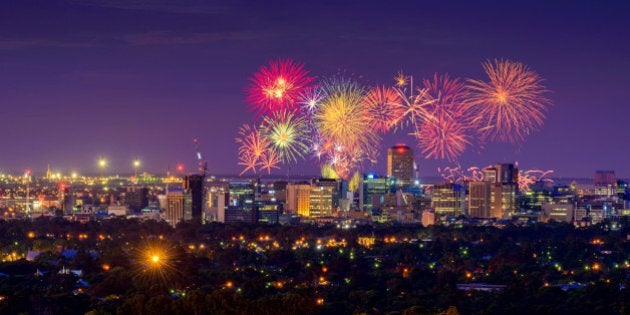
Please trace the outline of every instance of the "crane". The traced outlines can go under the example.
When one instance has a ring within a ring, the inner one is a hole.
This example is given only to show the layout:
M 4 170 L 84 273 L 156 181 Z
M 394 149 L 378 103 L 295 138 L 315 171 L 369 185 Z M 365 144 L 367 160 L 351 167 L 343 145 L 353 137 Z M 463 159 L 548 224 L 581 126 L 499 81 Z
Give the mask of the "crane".
M 194 138 L 193 141 L 196 153 L 196 155 L 198 162 L 198 169 L 200 174 L 205 177 L 207 172 L 207 160 L 203 160 L 199 147 L 198 140 L 198 138 Z

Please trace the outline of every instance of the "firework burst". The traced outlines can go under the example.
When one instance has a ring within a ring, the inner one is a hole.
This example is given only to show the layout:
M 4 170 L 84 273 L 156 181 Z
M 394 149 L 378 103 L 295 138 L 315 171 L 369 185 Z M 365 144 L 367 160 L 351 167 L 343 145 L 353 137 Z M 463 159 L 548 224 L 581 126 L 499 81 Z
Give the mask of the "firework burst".
M 241 144 L 238 149 L 239 157 L 239 163 L 237 164 L 245 167 L 240 174 L 240 176 L 250 170 L 256 174 L 256 169 L 261 163 L 261 161 L 267 159 L 266 155 L 269 150 L 269 142 L 266 137 L 264 137 L 258 128 L 246 124 L 241 127 L 239 134 L 242 136 L 240 138 L 236 138 L 236 142 Z
M 326 82 L 322 85 L 323 99 L 313 116 L 316 133 L 321 140 L 318 149 L 320 153 L 325 153 L 328 158 L 327 163 L 334 167 L 337 173 L 343 178 L 360 165 L 360 161 L 367 159 L 374 160 L 373 154 L 377 152 L 373 148 L 377 147 L 379 139 L 375 129 L 370 124 L 370 113 L 363 103 L 365 89 L 356 82 L 344 79 L 334 79 Z
M 265 117 L 263 125 L 263 133 L 270 143 L 272 149 L 277 152 L 282 162 L 296 162 L 298 158 L 303 158 L 304 153 L 308 152 L 308 146 L 306 143 L 308 139 L 307 134 L 307 125 L 305 120 L 302 116 L 298 116 L 295 112 L 285 111 L 276 112 L 269 116 Z
M 446 159 L 454 162 L 466 149 L 471 143 L 476 127 L 471 116 L 464 110 L 468 94 L 463 82 L 456 78 L 452 79 L 446 74 L 439 76 L 435 74 L 432 80 L 422 80 L 425 92 L 424 97 L 430 104 L 426 108 L 429 114 L 428 118 L 424 120 L 423 124 L 417 125 L 414 134 L 425 158 Z
M 388 131 L 397 124 L 399 119 L 404 116 L 405 109 L 400 104 L 400 99 L 398 93 L 392 88 L 388 88 L 383 86 L 370 89 L 365 96 L 364 103 L 367 108 L 369 120 L 369 124 L 373 126 L 378 132 L 386 132 Z
M 247 98 L 252 110 L 256 111 L 260 116 L 280 110 L 290 109 L 294 109 L 304 90 L 315 78 L 308 75 L 308 71 L 304 70 L 303 64 L 294 62 L 290 59 L 271 60 L 268 66 L 263 66 L 250 79 L 251 83 L 247 90 Z
M 493 62 L 487 61 L 482 64 L 485 71 L 489 78 L 489 82 L 468 79 L 471 96 L 466 108 L 475 113 L 480 124 L 483 138 L 493 141 L 510 142 L 514 143 L 522 140 L 541 126 L 545 117 L 545 112 L 550 102 L 544 95 L 548 92 L 542 84 L 542 78 L 535 72 L 522 63 L 505 60 L 494 60 Z

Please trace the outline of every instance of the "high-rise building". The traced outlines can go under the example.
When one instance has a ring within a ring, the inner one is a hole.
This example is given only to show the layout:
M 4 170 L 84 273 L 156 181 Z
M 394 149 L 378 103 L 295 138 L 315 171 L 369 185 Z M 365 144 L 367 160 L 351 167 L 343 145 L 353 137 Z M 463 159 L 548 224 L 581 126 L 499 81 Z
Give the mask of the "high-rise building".
M 387 175 L 392 178 L 396 179 L 399 186 L 409 185 L 413 183 L 414 171 L 413 154 L 413 150 L 409 147 L 403 144 L 398 144 L 388 149 L 387 162 Z
M 204 202 L 205 191 L 204 182 L 205 176 L 200 174 L 193 174 L 184 176 L 183 181 L 183 188 L 185 192 L 189 192 L 191 196 L 192 200 L 192 219 L 197 220 L 201 220 L 204 207 L 203 208 Z
M 376 209 L 379 209 L 381 204 L 384 202 L 384 195 L 395 192 L 395 181 L 387 177 L 380 177 L 374 174 L 368 174 L 361 179 L 359 185 L 359 207 L 362 211 L 371 212 Z
M 466 189 L 462 185 L 451 183 L 445 183 L 434 186 L 433 190 L 432 207 L 437 215 L 446 215 L 454 217 L 464 214 L 465 208 L 465 199 Z
M 129 208 L 131 210 L 136 212 L 140 211 L 148 206 L 148 188 L 144 187 L 138 187 L 132 186 L 134 187 L 129 187 L 125 193 L 124 199 L 125 203 Z
M 165 213 L 167 222 L 168 222 L 174 227 L 180 222 L 184 221 L 188 221 L 192 219 L 192 198 L 191 194 L 182 190 L 176 190 L 168 193 L 166 199 L 167 204 Z
M 242 222 L 253 223 L 257 222 L 258 218 L 257 213 L 257 207 L 255 207 L 255 185 L 248 181 L 234 181 L 229 183 L 228 188 L 228 204 L 226 208 L 224 217 L 226 223 Z
M 309 208 L 310 210 L 310 197 L 311 185 L 308 183 L 305 182 L 301 183 L 291 183 L 287 184 L 286 191 L 286 202 L 285 213 L 293 214 L 297 214 L 304 217 L 309 217 L 310 215 Z
M 487 218 L 491 217 L 490 212 L 490 203 L 491 199 L 490 195 L 491 189 L 491 182 L 482 181 L 478 182 L 469 182 L 469 193 L 468 200 L 469 198 L 468 214 L 470 217 L 479 218 Z
M 502 218 L 516 212 L 517 208 L 518 170 L 513 164 L 504 163 L 486 168 L 482 171 L 483 175 L 483 182 L 473 182 L 469 183 L 469 215 L 474 217 L 487 218 L 491 217 L 496 218 Z
M 339 206 L 339 185 L 337 181 L 333 179 L 316 178 L 311 180 L 311 184 L 309 208 L 309 217 L 315 217 L 332 216 L 334 210 Z

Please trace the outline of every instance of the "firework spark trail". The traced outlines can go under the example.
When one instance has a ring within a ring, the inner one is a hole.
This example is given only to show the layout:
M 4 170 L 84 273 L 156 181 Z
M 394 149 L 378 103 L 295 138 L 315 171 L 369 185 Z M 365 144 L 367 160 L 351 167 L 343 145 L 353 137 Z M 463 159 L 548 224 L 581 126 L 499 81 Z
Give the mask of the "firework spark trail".
M 434 101 L 426 97 L 427 90 L 420 88 L 416 89 L 417 94 L 413 95 L 407 94 L 406 90 L 401 88 L 394 88 L 399 97 L 400 102 L 395 105 L 403 109 L 401 112 L 402 114 L 397 120 L 401 126 L 408 126 L 410 125 L 416 128 L 425 121 L 432 118 L 432 117 L 427 107 Z
M 264 135 L 270 143 L 271 147 L 277 154 L 282 162 L 297 162 L 298 158 L 303 158 L 304 154 L 308 151 L 308 147 L 307 124 L 305 119 L 294 112 L 285 110 L 277 112 L 265 117 L 262 129 Z
M 270 148 L 260 157 L 260 162 L 257 164 L 260 166 L 261 170 L 267 170 L 268 175 L 269 174 L 271 173 L 271 169 L 279 169 L 281 168 L 277 165 L 281 162 L 281 158 L 278 153 L 274 150 Z
M 483 174 L 482 170 L 478 167 L 474 166 L 468 167 L 465 172 L 459 165 L 457 166 L 451 167 L 437 168 L 438 172 L 442 177 L 446 181 L 453 183 L 463 183 L 468 182 L 483 181 Z
M 280 110 L 291 109 L 295 108 L 300 97 L 304 90 L 315 78 L 308 75 L 309 71 L 304 70 L 303 64 L 294 62 L 290 59 L 271 60 L 268 66 L 262 66 L 250 79 L 251 83 L 247 90 L 247 100 L 250 105 L 251 109 L 261 116 Z
M 555 172 L 552 170 L 542 171 L 544 170 L 526 170 L 528 171 L 519 170 L 518 183 L 519 191 L 524 192 L 530 191 L 533 185 L 539 182 L 549 183 L 553 183 L 553 179 L 547 177 Z
M 545 112 L 550 102 L 544 95 L 548 92 L 542 84 L 542 78 L 536 73 L 520 62 L 514 62 L 507 60 L 496 60 L 492 62 L 488 60 L 482 64 L 485 71 L 489 78 L 489 82 L 472 79 L 468 79 L 471 95 L 466 109 L 476 113 L 478 122 L 482 125 L 482 135 L 484 139 L 503 142 L 519 142 L 534 131 L 540 128 L 545 117 Z

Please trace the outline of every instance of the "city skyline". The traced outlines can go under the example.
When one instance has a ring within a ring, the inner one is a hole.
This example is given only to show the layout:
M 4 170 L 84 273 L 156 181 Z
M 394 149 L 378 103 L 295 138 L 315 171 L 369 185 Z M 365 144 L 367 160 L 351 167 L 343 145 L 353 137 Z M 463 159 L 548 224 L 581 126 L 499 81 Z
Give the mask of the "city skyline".
M 98 161 L 101 156 L 108 159 L 107 173 L 134 173 L 133 160 L 139 158 L 142 162 L 140 169 L 153 173 L 173 172 L 178 164 L 186 165 L 185 174 L 196 171 L 196 159 L 192 139 L 197 137 L 210 174 L 239 174 L 236 138 L 240 124 L 254 122 L 244 98 L 249 77 L 262 65 L 275 58 L 292 58 L 305 64 L 314 76 L 322 79 L 343 71 L 369 85 L 391 84 L 397 71 L 402 70 L 424 79 L 436 72 L 472 79 L 484 75 L 479 62 L 500 57 L 524 62 L 541 75 L 553 101 L 544 125 L 519 145 L 496 143 L 463 154 L 459 160 L 463 167 L 518 161 L 523 169 L 553 169 L 555 177 L 591 177 L 597 169 L 612 169 L 621 179 L 630 176 L 630 165 L 625 160 L 623 125 L 630 109 L 623 106 L 630 95 L 628 80 L 630 37 L 624 24 L 630 5 L 613 2 L 594 4 L 579 2 L 546 4 L 540 12 L 534 2 L 528 8 L 506 3 L 482 2 L 475 4 L 462 2 L 444 6 L 403 2 L 383 7 L 378 2 L 311 4 L 277 2 L 282 8 L 246 2 L 223 5 L 188 0 L 176 5 L 161 1 L 58 1 L 43 4 L 32 1 L 13 1 L 2 5 L 0 20 L 0 89 L 4 139 L 0 171 L 18 173 L 28 169 L 43 173 L 48 165 L 63 172 L 99 173 Z M 385 174 L 386 149 L 400 142 L 412 146 L 421 176 L 437 176 L 436 168 L 454 165 L 447 161 L 420 158 L 414 139 L 402 130 L 382 138 L 377 165 L 365 164 L 364 171 Z M 317 175 L 317 164 L 308 160 L 272 171 L 272 175 Z

